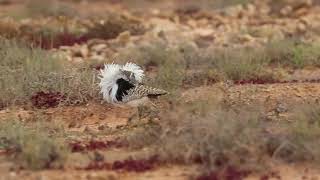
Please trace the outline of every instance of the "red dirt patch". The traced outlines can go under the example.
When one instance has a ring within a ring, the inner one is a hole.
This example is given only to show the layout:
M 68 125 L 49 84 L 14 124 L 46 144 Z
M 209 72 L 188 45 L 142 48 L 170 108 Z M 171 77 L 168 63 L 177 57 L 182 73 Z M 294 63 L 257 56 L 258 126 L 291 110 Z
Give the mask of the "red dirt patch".
M 112 169 L 115 170 L 121 170 L 139 172 L 144 172 L 153 169 L 155 166 L 159 161 L 157 156 L 154 156 L 148 159 L 137 160 L 129 159 L 122 161 L 115 161 L 112 166 Z
M 36 46 L 45 49 L 59 48 L 61 46 L 72 46 L 75 44 L 79 44 L 87 42 L 89 39 L 90 38 L 85 35 L 79 36 L 72 34 L 68 32 L 63 32 L 65 33 L 58 34 L 52 37 L 48 36 L 49 37 L 42 37 L 40 38 L 36 37 L 32 38 L 31 42 Z
M 133 172 L 143 172 L 154 169 L 157 163 L 158 165 L 159 163 L 159 161 L 157 156 L 153 156 L 148 159 L 143 159 L 135 160 L 130 158 L 123 161 L 116 161 L 112 163 L 102 162 L 93 162 L 91 163 L 86 167 L 82 169 L 86 170 L 119 170 Z
M 242 80 L 238 80 L 233 82 L 238 85 L 249 84 L 271 84 L 278 83 L 282 83 L 281 81 L 272 79 L 246 79 Z
M 59 92 L 45 92 L 41 91 L 39 92 L 38 92 L 34 95 L 31 98 L 32 105 L 38 108 L 46 108 L 57 107 L 61 101 L 63 101 L 65 98 L 66 97 Z
M 248 171 L 240 170 L 232 166 L 229 166 L 224 169 L 220 171 L 215 171 L 208 173 L 210 174 L 202 175 L 196 178 L 198 180 L 218 180 L 222 179 L 227 180 L 241 180 L 246 177 L 250 174 L 250 171 Z

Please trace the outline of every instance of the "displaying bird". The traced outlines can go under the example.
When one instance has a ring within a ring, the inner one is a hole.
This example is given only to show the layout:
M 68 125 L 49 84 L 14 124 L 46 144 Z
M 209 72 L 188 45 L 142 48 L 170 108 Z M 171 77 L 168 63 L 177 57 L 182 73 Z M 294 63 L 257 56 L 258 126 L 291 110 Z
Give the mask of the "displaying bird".
M 125 104 L 131 106 L 138 106 L 145 103 L 149 101 L 149 98 L 164 95 L 168 93 L 168 92 L 164 90 L 151 87 L 141 84 L 144 77 L 144 71 L 137 65 L 133 63 L 129 62 L 124 65 L 114 64 L 105 64 L 104 69 L 101 70 L 99 76 L 100 80 L 99 87 L 101 88 L 100 93 L 102 93 L 104 100 L 110 103 L 115 104 Z

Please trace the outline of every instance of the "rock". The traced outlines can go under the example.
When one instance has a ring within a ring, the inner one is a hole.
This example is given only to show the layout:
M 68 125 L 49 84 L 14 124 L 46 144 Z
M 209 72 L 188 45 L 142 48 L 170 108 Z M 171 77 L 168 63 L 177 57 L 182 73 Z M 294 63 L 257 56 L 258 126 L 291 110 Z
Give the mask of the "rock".
M 243 9 L 243 7 L 240 3 L 240 5 L 232 6 L 225 9 L 225 13 L 229 16 L 234 17 L 240 17 L 238 16 L 242 13 Z
M 94 54 L 88 58 L 90 59 L 88 60 L 97 61 L 99 62 L 100 60 L 100 62 L 104 60 L 105 58 L 107 58 L 102 55 Z
M 72 61 L 76 63 L 83 63 L 84 62 L 83 58 L 79 57 L 73 57 L 73 60 Z
M 280 10 L 280 14 L 284 16 L 287 16 L 292 13 L 293 9 L 292 6 L 286 6 Z
M 87 43 L 87 44 L 90 50 L 92 47 L 93 46 L 99 44 L 106 44 L 107 43 L 106 40 L 98 39 L 90 39 Z
M 196 28 L 197 26 L 197 22 L 196 21 L 191 19 L 192 20 L 188 20 L 187 23 L 187 24 L 193 28 Z
M 68 128 L 75 128 L 77 125 L 77 121 L 73 121 L 69 123 Z
M 118 42 L 122 44 L 127 44 L 128 41 L 129 43 L 130 39 L 131 36 L 129 31 L 125 31 L 125 32 L 120 33 L 118 37 L 117 38 Z
M 85 44 L 81 46 L 80 49 L 80 53 L 83 58 L 84 58 L 88 57 L 89 51 L 88 46 Z
M 105 44 L 96 44 L 98 45 L 94 45 L 91 47 L 91 51 L 92 50 L 96 52 L 100 52 L 104 50 L 106 47 L 107 49 L 107 45 Z
M 60 46 L 59 49 L 65 51 L 66 51 L 70 50 L 70 46 Z
M 245 35 L 240 35 L 238 38 L 241 43 L 250 42 L 254 41 L 254 39 L 251 35 L 247 34 L 243 34 Z
M 303 7 L 304 8 L 300 8 L 294 12 L 294 17 L 298 18 L 299 17 L 303 16 L 309 13 L 309 8 Z
M 199 26 L 208 26 L 209 22 L 207 18 L 203 18 L 199 20 L 198 23 Z
M 212 35 L 214 33 L 213 29 L 205 28 L 199 28 L 195 30 L 195 33 L 200 35 L 202 37 L 206 37 Z
M 253 29 L 252 29 L 250 34 L 255 37 L 263 38 L 267 38 L 269 40 L 276 40 L 283 39 L 285 36 L 282 31 L 278 28 L 277 28 L 270 26 L 260 26 L 260 27 Z
M 301 32 L 306 32 L 307 28 L 305 24 L 303 23 L 298 23 L 297 28 L 298 31 Z
M 255 14 L 256 14 L 256 6 L 252 5 L 254 4 L 249 3 L 247 6 L 246 11 L 247 9 L 246 13 L 251 16 Z

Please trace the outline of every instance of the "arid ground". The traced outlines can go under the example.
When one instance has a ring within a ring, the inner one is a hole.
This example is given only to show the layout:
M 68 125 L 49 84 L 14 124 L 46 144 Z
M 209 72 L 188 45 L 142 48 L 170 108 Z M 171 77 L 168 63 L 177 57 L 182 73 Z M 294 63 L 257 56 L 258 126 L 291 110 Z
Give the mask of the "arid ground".
M 320 1 L 316 0 L 66 0 L 0 0 L 0 180 L 22 179 L 47 180 L 66 179 L 85 180 L 148 179 L 165 180 L 169 179 L 226 180 L 256 179 L 265 180 L 279 179 L 286 180 L 320 180 Z M 134 62 L 141 66 L 146 72 L 145 84 L 167 90 L 169 94 L 152 100 L 155 105 L 147 105 L 136 107 L 119 107 L 104 102 L 99 91 L 99 71 L 104 68 L 104 63 L 119 63 Z

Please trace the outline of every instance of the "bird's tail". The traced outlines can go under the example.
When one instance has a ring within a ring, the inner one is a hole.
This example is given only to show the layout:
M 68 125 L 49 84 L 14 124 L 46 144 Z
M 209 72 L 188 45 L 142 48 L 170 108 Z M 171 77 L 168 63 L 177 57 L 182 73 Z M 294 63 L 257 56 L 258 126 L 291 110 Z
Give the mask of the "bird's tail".
M 136 86 L 128 91 L 128 95 L 126 95 L 123 99 L 124 102 L 126 102 L 137 99 L 144 97 L 148 97 L 150 98 L 159 96 L 163 95 L 168 94 L 168 92 L 164 90 L 147 86 L 140 84 Z
M 151 96 L 158 96 L 168 94 L 168 92 L 162 89 L 160 89 L 148 86 L 142 85 L 140 85 L 139 89 L 141 90 L 139 91 L 144 91 L 146 95 Z

